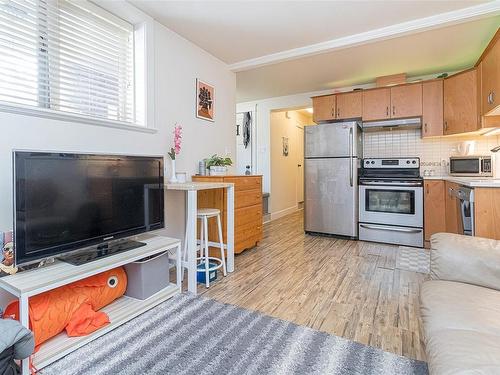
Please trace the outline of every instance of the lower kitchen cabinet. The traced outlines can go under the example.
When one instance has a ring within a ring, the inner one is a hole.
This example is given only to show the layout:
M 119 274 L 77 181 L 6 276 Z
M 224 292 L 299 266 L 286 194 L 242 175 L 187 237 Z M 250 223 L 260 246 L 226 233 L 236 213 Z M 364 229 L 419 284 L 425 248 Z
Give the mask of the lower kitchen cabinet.
M 475 220 L 475 235 L 479 237 L 485 237 L 500 240 L 500 188 L 474 188 L 475 202 L 474 216 Z
M 211 182 L 227 182 L 234 183 L 235 187 L 235 223 L 234 227 L 235 239 L 235 254 L 240 253 L 246 249 L 254 247 L 262 239 L 263 231 L 262 180 L 262 176 L 244 176 L 192 176 L 192 181 Z M 211 189 L 198 191 L 198 208 L 219 208 L 223 214 L 222 222 L 224 238 L 224 242 L 226 242 L 226 202 L 225 189 Z M 217 228 L 215 219 L 209 219 L 209 241 L 218 242 Z M 211 255 L 219 256 L 219 250 L 215 248 L 211 250 Z
M 430 244 L 429 242 L 432 234 L 446 231 L 445 210 L 445 182 L 442 180 L 424 180 L 424 233 L 425 247 L 429 248 Z

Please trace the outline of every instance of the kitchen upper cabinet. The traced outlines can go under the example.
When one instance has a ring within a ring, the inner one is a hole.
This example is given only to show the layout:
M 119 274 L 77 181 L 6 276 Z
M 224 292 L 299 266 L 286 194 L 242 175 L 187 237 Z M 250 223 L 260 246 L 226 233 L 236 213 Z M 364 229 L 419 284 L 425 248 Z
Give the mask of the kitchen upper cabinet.
M 432 80 L 430 81 L 423 82 L 422 87 L 422 137 L 439 136 L 443 136 L 443 80 Z
M 446 231 L 445 210 L 445 182 L 442 180 L 424 180 L 424 238 L 427 243 L 429 241 L 432 234 Z
M 362 117 L 362 93 L 359 91 L 352 92 L 336 94 L 336 119 L 344 119 L 357 118 Z
M 422 116 L 422 83 L 417 83 L 415 84 L 410 84 L 391 87 L 390 91 L 391 99 L 391 118 L 401 118 Z
M 446 232 L 459 234 L 463 233 L 463 225 L 461 219 L 460 206 L 458 198 L 454 194 L 454 190 L 458 189 L 459 185 L 445 180 L 445 212 L 446 228 Z
M 391 88 L 378 88 L 380 89 L 375 89 L 363 91 L 362 96 L 362 117 L 363 121 L 382 120 L 391 118 L 390 106 L 391 106 Z
M 483 115 L 487 114 L 494 109 L 500 106 L 500 37 L 498 37 L 494 43 L 486 52 L 481 63 L 481 71 L 482 75 L 481 80 L 481 91 L 482 113 Z
M 443 87 L 444 117 L 444 134 L 447 135 L 470 132 L 478 130 L 480 126 L 478 85 L 476 68 L 456 74 L 445 79 Z
M 320 122 L 330 121 L 335 119 L 336 101 L 336 95 L 326 95 L 324 96 L 312 97 L 313 105 L 313 121 L 317 123 Z

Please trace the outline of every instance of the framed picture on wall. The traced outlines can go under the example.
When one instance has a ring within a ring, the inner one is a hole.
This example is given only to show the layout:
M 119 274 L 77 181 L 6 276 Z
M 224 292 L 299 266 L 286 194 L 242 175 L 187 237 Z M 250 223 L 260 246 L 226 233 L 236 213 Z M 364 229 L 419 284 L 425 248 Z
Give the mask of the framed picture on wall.
M 198 79 L 196 81 L 196 117 L 202 119 L 214 122 L 215 108 L 215 90 L 213 86 L 202 81 Z

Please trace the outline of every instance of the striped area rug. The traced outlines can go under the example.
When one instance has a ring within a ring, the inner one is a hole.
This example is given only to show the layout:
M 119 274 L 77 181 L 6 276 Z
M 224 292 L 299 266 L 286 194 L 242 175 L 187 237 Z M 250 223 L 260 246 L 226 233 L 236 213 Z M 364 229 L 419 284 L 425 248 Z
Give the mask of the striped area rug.
M 40 371 L 42 375 L 155 374 L 334 374 L 378 374 L 383 375 L 428 374 L 426 362 L 416 361 L 285 321 L 210 299 L 184 294 L 180 294 L 70 354 Z

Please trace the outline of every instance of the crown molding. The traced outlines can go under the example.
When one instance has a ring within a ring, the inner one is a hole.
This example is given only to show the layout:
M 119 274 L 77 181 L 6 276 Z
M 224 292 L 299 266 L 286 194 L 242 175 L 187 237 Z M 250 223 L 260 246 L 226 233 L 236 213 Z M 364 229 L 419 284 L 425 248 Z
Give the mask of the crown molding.
M 494 1 L 461 9 L 401 23 L 361 33 L 335 39 L 275 53 L 234 63 L 229 65 L 229 69 L 234 72 L 239 72 L 277 63 L 300 58 L 324 53 L 346 48 L 374 42 L 381 41 L 406 35 L 449 26 L 472 21 L 479 19 L 500 15 L 500 0 Z

